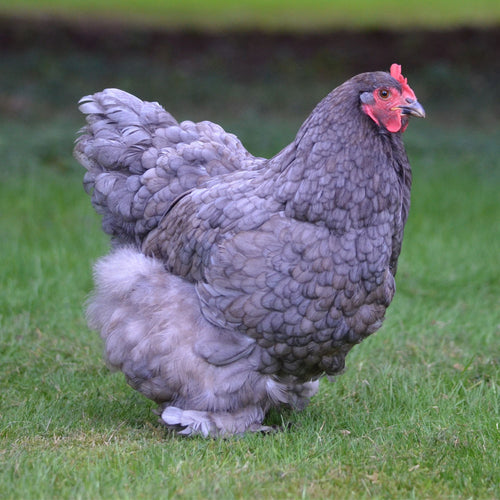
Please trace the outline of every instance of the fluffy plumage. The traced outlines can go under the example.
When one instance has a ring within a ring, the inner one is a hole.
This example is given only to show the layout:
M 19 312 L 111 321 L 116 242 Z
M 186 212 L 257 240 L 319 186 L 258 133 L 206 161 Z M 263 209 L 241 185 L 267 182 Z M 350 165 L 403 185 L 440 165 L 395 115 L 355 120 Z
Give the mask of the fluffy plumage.
M 82 99 L 80 107 L 88 122 L 75 146 L 75 156 L 87 170 L 84 183 L 96 210 L 103 215 L 103 230 L 112 236 L 114 250 L 95 265 L 96 289 L 88 305 L 89 326 L 101 332 L 109 365 L 122 371 L 130 385 L 161 406 L 163 423 L 185 434 L 226 435 L 266 429 L 262 421 L 270 407 L 284 405 L 302 409 L 317 390 L 319 377 L 341 373 L 348 350 L 380 327 L 395 290 L 394 277 L 410 200 L 411 173 L 401 136 L 410 115 L 424 116 L 424 112 L 396 64 L 391 71 L 359 74 L 333 91 L 313 110 L 292 143 L 270 160 L 250 156 L 237 138 L 211 122 L 178 122 L 157 103 L 144 102 L 120 90 L 110 89 Z

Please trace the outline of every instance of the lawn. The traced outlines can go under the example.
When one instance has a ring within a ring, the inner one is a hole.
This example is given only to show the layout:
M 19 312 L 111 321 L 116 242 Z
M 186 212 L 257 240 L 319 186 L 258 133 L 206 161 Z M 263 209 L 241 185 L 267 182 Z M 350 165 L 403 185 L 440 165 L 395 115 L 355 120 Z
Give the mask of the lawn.
M 454 26 L 493 26 L 500 21 L 500 3 L 496 0 L 465 0 L 458 2 L 451 0 L 435 0 L 428 7 L 419 0 L 386 0 L 374 2 L 370 0 L 269 0 L 242 0 L 235 2 L 228 0 L 185 0 L 179 1 L 167 0 L 160 2 L 153 0 L 21 0 L 9 2 L 0 3 L 0 12 L 27 14 L 32 16 L 48 14 L 70 19 L 82 15 L 101 20 L 121 21 L 174 28 L 195 28 L 205 30 L 264 28 L 274 30 L 314 31 L 332 28 L 371 28 L 375 27 L 394 28 L 438 28 Z
M 165 56 L 163 51 L 93 51 L 65 44 L 53 52 L 34 42 L 29 48 L 3 47 L 0 63 L 0 174 L 1 293 L 0 298 L 0 496 L 7 499 L 86 498 L 397 498 L 500 498 L 499 474 L 500 452 L 500 276 L 499 125 L 494 106 L 498 95 L 497 66 L 480 67 L 477 56 L 464 62 L 431 58 L 427 64 L 402 68 L 429 114 L 426 121 L 413 121 L 404 136 L 414 172 L 413 201 L 397 278 L 397 292 L 383 328 L 348 355 L 346 373 L 332 383 L 323 380 L 319 394 L 302 413 L 270 414 L 270 423 L 285 423 L 285 431 L 269 435 L 249 435 L 228 440 L 182 439 L 165 432 L 152 412 L 153 405 L 127 386 L 120 374 L 109 373 L 102 360 L 100 339 L 84 325 L 83 304 L 91 288 L 91 262 L 107 251 L 107 240 L 81 186 L 82 171 L 71 157 L 72 142 L 82 122 L 75 105 L 80 96 L 113 84 L 164 104 L 181 119 L 210 119 L 237 133 L 254 154 L 270 156 L 290 141 L 303 119 L 325 93 L 349 76 L 349 68 L 319 50 L 315 59 L 284 51 L 275 54 L 251 71 L 206 49 L 196 55 Z

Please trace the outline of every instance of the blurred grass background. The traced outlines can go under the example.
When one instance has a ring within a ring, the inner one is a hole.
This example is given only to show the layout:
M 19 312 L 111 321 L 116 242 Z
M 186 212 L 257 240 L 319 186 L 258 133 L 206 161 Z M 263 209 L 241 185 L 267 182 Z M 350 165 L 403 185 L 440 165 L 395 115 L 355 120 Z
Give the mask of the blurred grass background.
M 254 13 L 236 16 L 234 4 L 187 1 L 182 3 L 38 2 L 0 2 L 0 283 L 0 481 L 3 498 L 214 498 L 500 498 L 498 467 L 500 460 L 500 264 L 500 166 L 499 159 L 500 32 L 497 2 L 438 2 L 427 8 L 415 2 L 307 2 L 244 2 L 237 5 Z M 91 289 L 91 262 L 107 251 L 108 242 L 81 186 L 82 170 L 70 156 L 74 139 L 83 122 L 76 105 L 80 97 L 109 86 L 119 87 L 148 100 L 158 100 L 179 119 L 212 120 L 238 135 L 253 154 L 271 156 L 290 141 L 309 112 L 327 92 L 357 72 L 386 68 L 398 61 L 429 116 L 424 120 L 413 120 L 404 136 L 414 173 L 412 206 L 397 278 L 398 290 L 383 329 L 360 346 L 347 358 L 347 372 L 334 384 L 322 383 L 320 393 L 303 413 L 271 415 L 271 420 L 293 424 L 289 430 L 273 436 L 248 436 L 230 441 L 178 440 L 158 427 L 149 402 L 128 388 L 119 374 L 109 374 L 102 361 L 99 337 L 86 329 L 82 304 Z
M 0 12 L 15 13 L 26 16 L 49 15 L 72 20 L 81 16 L 101 20 L 120 21 L 172 29 L 190 29 L 218 31 L 225 29 L 252 29 L 304 31 L 328 30 L 348 27 L 356 29 L 377 28 L 446 28 L 461 26 L 495 26 L 500 20 L 500 4 L 495 0 L 467 0 L 459 2 L 451 0 L 435 0 L 429 6 L 418 0 L 384 0 L 375 2 L 370 0 L 242 0 L 235 2 L 228 0 L 181 0 L 104 0 L 17 0 L 13 2 L 2 0 Z

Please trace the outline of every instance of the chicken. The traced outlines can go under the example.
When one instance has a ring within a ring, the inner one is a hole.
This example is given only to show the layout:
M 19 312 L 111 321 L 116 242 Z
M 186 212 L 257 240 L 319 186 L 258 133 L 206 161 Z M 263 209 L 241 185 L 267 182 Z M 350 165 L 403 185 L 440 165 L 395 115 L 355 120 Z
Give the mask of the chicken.
M 270 429 L 262 423 L 269 408 L 286 406 L 302 410 L 318 389 L 318 378 L 341 373 L 349 350 L 379 328 L 396 289 L 394 279 L 410 202 L 411 172 L 401 137 L 410 116 L 425 117 L 424 110 L 395 63 L 389 72 L 363 73 L 348 80 L 322 100 L 303 124 L 293 142 L 271 159 L 252 157 L 237 138 L 212 122 L 178 122 L 158 104 L 143 101 L 123 91 L 108 89 L 80 100 L 80 110 L 87 115 L 87 123 L 75 145 L 75 157 L 87 170 L 83 182 L 112 242 L 111 253 L 98 261 L 94 272 L 95 288 L 86 308 L 89 326 L 101 333 L 109 366 L 121 370 L 132 387 L 159 404 L 162 423 L 184 435 L 223 436 Z

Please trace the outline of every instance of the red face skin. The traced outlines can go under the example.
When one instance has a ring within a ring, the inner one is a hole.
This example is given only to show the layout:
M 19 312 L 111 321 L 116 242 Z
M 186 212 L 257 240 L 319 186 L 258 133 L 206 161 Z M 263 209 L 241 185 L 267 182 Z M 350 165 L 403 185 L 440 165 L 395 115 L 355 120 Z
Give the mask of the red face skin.
M 404 132 L 408 124 L 408 116 L 403 111 L 404 107 L 417 101 L 414 92 L 407 86 L 401 91 L 393 87 L 382 87 L 375 90 L 372 94 L 374 101 L 373 103 L 366 103 L 362 105 L 363 111 L 374 120 L 377 125 L 383 126 L 390 132 Z

